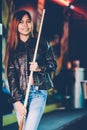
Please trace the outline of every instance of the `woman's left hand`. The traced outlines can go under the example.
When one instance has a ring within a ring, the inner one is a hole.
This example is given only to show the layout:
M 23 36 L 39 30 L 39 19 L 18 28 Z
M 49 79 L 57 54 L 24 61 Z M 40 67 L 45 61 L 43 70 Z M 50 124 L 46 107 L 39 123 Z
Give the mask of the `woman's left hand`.
M 30 71 L 34 71 L 37 72 L 42 70 L 40 69 L 37 62 L 29 62 L 30 66 Z

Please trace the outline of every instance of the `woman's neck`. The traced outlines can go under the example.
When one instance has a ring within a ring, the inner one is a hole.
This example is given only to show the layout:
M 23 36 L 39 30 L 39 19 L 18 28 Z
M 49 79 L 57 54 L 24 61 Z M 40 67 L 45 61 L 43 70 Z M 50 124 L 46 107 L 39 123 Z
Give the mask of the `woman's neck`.
M 25 36 L 27 35 L 20 35 L 20 40 L 24 42 L 24 43 L 29 39 L 29 35 Z

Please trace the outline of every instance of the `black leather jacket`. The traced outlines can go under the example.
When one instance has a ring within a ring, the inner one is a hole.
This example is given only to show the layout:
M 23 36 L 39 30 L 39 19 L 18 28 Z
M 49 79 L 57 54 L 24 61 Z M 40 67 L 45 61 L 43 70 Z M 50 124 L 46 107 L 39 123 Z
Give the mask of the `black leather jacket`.
M 30 73 L 29 68 L 29 62 L 32 61 L 34 53 L 35 46 L 36 42 L 36 39 L 34 38 L 29 38 L 29 40 L 25 43 L 24 43 L 20 40 L 18 45 L 15 50 L 13 49 L 11 49 L 8 62 L 8 67 L 7 71 L 8 81 L 10 89 L 11 95 L 11 102 L 13 103 L 19 100 L 20 100 L 25 97 L 25 94 L 27 86 L 29 73 Z M 34 85 L 39 87 L 39 89 L 50 89 L 48 88 L 53 87 L 53 85 L 49 75 L 50 72 L 55 70 L 57 65 L 55 60 L 50 46 L 47 42 L 47 41 L 42 38 L 41 37 L 39 45 L 38 50 L 36 61 L 41 69 L 41 71 L 39 72 L 35 72 L 33 73 Z

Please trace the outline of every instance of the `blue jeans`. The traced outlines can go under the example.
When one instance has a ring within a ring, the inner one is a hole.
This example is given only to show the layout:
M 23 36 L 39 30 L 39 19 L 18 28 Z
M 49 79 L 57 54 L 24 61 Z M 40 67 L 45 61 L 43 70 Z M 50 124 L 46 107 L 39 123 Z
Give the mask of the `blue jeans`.
M 22 130 L 37 130 L 39 123 L 43 114 L 46 103 L 47 95 L 47 90 L 37 90 L 37 87 L 33 86 L 31 86 L 29 95 L 28 104 L 28 112 L 26 120 L 25 118 L 24 129 Z M 17 118 L 19 118 L 18 115 L 17 113 Z

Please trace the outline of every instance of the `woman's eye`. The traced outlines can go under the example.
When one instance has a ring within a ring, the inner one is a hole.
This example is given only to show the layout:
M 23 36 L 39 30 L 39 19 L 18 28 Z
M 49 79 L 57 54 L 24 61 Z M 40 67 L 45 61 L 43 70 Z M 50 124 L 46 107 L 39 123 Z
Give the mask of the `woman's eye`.
M 27 20 L 28 23 L 31 23 L 31 20 Z
M 18 22 L 21 23 L 23 23 L 23 21 Z

